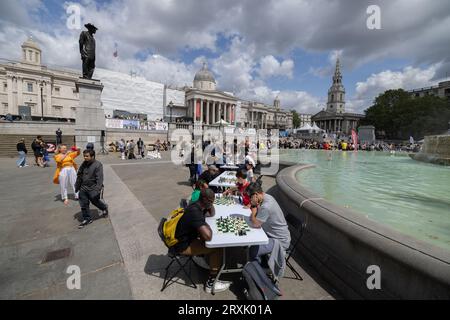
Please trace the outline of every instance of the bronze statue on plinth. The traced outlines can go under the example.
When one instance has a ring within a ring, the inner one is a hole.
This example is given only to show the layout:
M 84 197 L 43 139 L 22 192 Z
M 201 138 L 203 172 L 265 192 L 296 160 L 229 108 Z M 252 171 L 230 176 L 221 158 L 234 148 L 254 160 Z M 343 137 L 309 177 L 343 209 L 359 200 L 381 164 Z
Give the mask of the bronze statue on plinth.
M 89 23 L 84 26 L 89 30 L 87 31 L 82 31 L 80 35 L 79 44 L 80 51 L 82 62 L 83 79 L 92 79 L 95 67 L 95 58 L 96 45 L 94 35 L 98 29 L 98 28 Z

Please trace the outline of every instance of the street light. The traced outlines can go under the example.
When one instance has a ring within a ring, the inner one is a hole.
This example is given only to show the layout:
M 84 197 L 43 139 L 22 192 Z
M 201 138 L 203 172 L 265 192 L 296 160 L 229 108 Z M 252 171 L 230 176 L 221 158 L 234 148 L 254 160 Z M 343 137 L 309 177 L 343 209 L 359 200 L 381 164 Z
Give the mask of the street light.
M 170 114 L 170 123 L 172 123 L 172 109 L 174 105 L 172 101 L 171 100 L 169 104 Z
M 43 86 L 44 88 L 43 82 L 40 83 L 41 97 L 41 121 L 43 121 L 44 114 L 43 111 Z

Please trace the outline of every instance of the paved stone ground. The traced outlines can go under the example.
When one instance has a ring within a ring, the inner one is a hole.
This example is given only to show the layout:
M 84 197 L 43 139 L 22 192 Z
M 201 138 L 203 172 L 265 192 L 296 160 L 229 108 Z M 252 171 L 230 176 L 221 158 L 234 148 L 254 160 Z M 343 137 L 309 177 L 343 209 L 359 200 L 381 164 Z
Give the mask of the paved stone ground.
M 14 159 L 0 159 L 0 263 L 0 299 L 169 299 L 200 300 L 223 299 L 227 300 L 242 299 L 242 282 L 238 274 L 227 275 L 223 278 L 234 282 L 230 290 L 213 296 L 204 292 L 202 287 L 208 272 L 193 265 L 192 274 L 198 288 L 187 287 L 183 274 L 161 294 L 160 290 L 164 275 L 164 268 L 169 260 L 166 255 L 167 251 L 156 232 L 158 221 L 179 204 L 180 199 L 189 197 L 192 189 L 186 184 L 188 168 L 173 165 L 169 160 L 169 154 L 165 153 L 162 160 L 120 160 L 116 154 L 98 157 L 104 164 L 105 186 L 105 199 L 110 207 L 110 218 L 97 220 L 82 231 L 77 229 L 80 210 L 77 202 L 72 200 L 67 208 L 60 201 L 59 186 L 51 184 L 54 167 L 44 169 L 36 167 L 16 168 Z M 293 274 L 286 270 L 286 277 L 281 280 L 281 287 L 284 293 L 283 299 L 333 299 L 338 297 L 334 290 L 321 282 L 319 277 L 296 257 L 301 266 L 294 263 L 297 269 L 304 277 L 304 281 L 289 279 Z M 69 265 L 78 265 L 81 270 L 81 290 L 68 290 L 65 282 L 69 276 L 66 272 Z M 71 252 L 68 257 L 43 264 L 43 259 L 48 252 L 70 247 Z M 244 254 L 243 249 L 233 249 L 231 255 L 240 259 Z M 274 184 L 274 180 L 266 179 L 263 184 L 266 189 Z

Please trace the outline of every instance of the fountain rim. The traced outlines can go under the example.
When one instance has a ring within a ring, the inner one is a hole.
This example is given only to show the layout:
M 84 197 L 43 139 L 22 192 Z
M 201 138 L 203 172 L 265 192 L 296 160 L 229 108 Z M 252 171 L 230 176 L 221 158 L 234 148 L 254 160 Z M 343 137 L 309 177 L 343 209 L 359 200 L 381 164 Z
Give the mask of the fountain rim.
M 450 251 L 405 234 L 381 223 L 368 219 L 361 213 L 350 209 L 344 208 L 321 197 L 303 186 L 296 178 L 297 173 L 303 170 L 315 168 L 317 166 L 310 164 L 295 164 L 287 162 L 283 164 L 287 167 L 279 172 L 276 177 L 277 186 L 290 200 L 298 203 L 300 208 L 304 208 L 305 215 L 313 215 L 349 237 L 361 242 L 373 249 L 383 253 L 411 268 L 416 269 L 436 279 L 450 284 Z

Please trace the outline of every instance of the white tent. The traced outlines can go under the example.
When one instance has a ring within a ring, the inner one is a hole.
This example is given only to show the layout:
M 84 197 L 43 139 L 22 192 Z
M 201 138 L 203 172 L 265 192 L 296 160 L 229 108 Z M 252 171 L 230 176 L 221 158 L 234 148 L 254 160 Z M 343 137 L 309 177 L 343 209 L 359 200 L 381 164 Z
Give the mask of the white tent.
M 311 128 L 313 131 L 318 132 L 323 132 L 324 130 L 318 127 L 314 121 L 312 128 L 311 126 Z
M 312 128 L 310 124 L 308 123 L 302 127 L 296 130 L 298 131 L 296 132 L 300 131 L 304 131 L 311 132 Z

